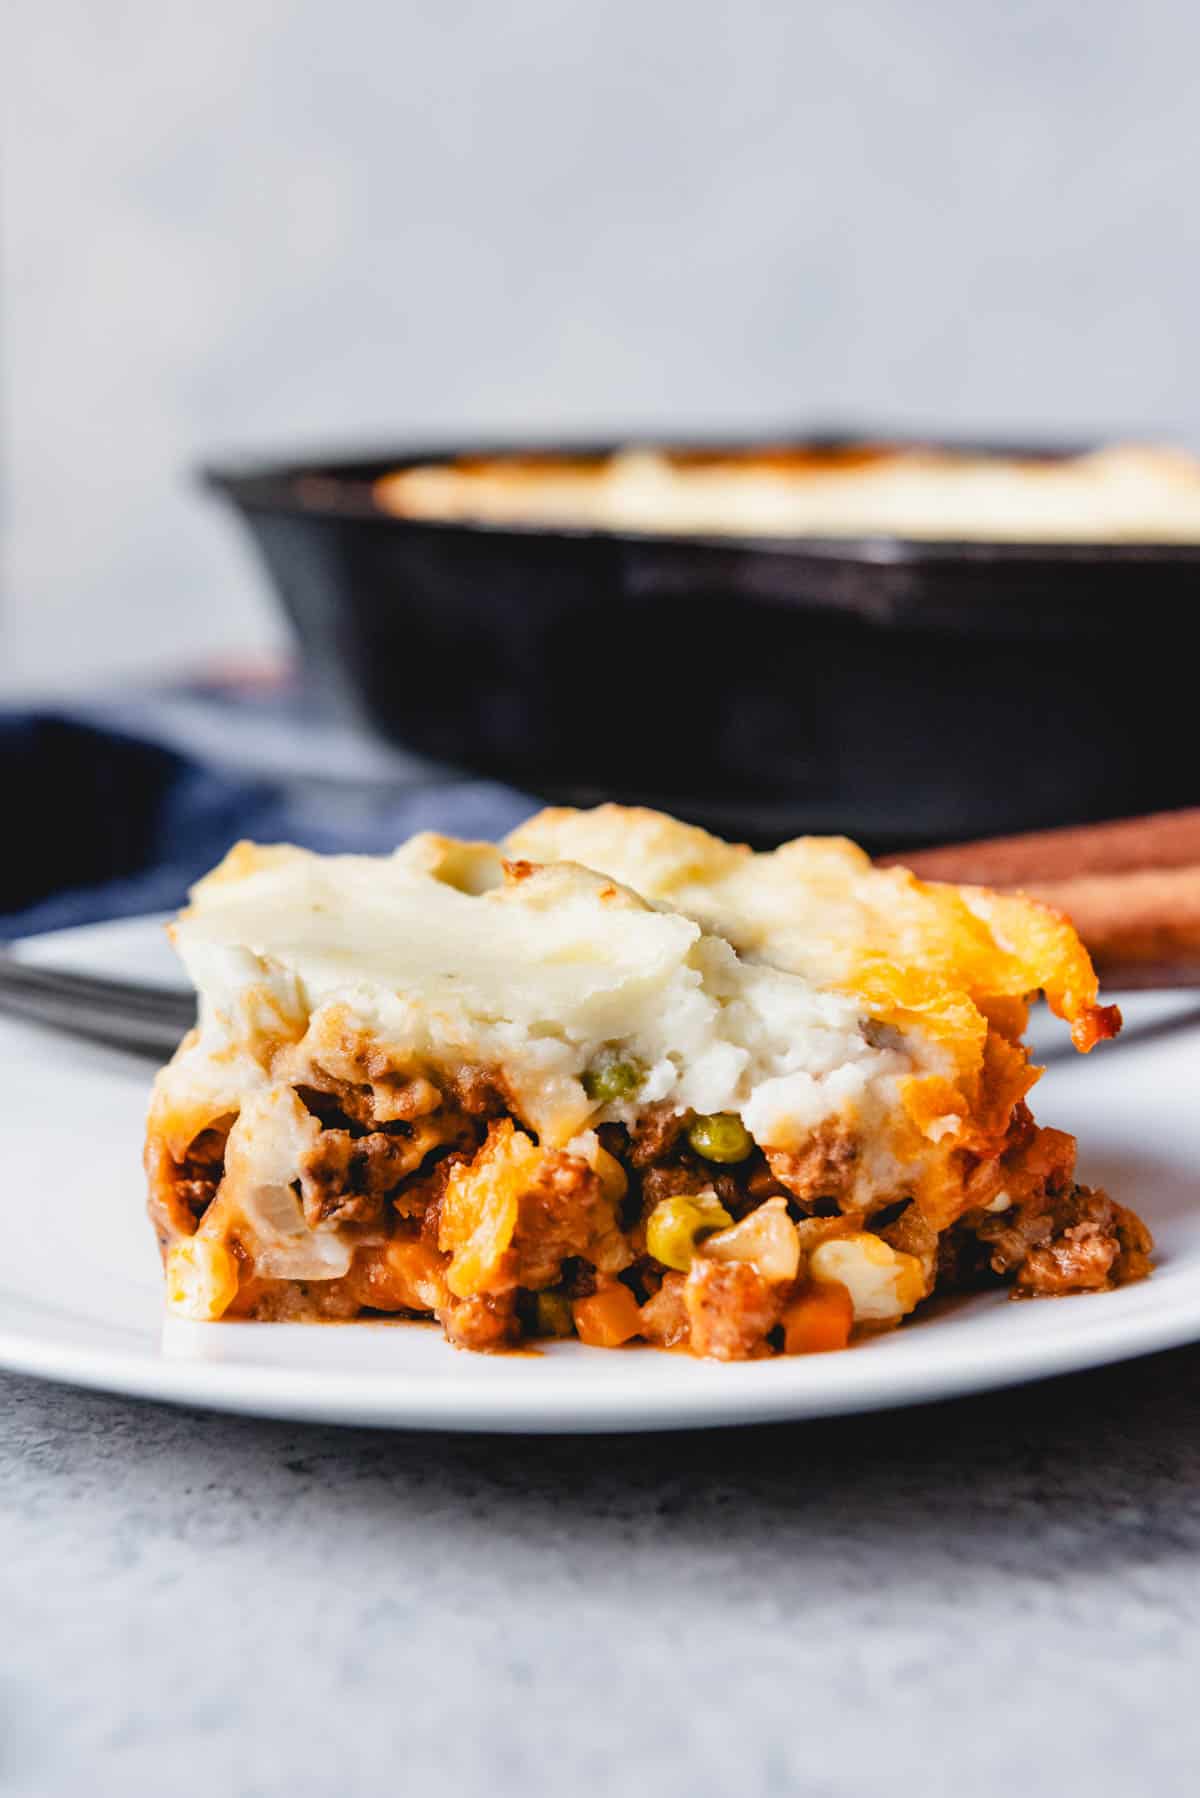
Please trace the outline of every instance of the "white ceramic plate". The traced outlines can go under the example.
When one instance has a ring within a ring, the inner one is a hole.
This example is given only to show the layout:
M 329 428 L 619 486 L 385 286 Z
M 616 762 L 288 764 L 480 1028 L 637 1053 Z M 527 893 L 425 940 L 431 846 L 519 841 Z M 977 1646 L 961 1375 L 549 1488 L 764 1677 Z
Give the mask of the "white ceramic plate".
M 1051 1066 L 1036 1095 L 1039 1116 L 1080 1136 L 1082 1176 L 1132 1203 L 1156 1230 L 1161 1262 L 1153 1280 L 1109 1295 L 1013 1305 L 997 1294 L 965 1301 L 844 1353 L 726 1366 L 640 1348 L 612 1352 L 564 1342 L 527 1354 L 490 1358 L 452 1351 L 432 1326 L 400 1322 L 336 1325 L 193 1325 L 163 1318 L 158 1257 L 144 1212 L 139 1150 L 151 1069 L 145 1062 L 0 1018 L 0 1105 L 3 1117 L 3 1179 L 0 1192 L 0 1367 L 146 1398 L 272 1416 L 407 1428 L 564 1432 L 686 1427 L 791 1419 L 911 1404 L 1077 1370 L 1200 1339 L 1200 1002 L 1196 995 L 1140 995 L 1126 1001 L 1126 1036 L 1083 1059 L 1064 1051 L 1065 1031 L 1038 1027 Z M 136 920 L 38 938 L 22 947 L 29 958 L 154 979 L 179 978 L 158 920 Z

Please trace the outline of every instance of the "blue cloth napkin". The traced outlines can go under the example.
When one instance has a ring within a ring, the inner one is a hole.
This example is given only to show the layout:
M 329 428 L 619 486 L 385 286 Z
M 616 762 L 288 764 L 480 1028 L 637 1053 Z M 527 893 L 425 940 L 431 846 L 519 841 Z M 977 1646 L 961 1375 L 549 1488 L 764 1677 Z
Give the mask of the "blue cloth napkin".
M 324 781 L 309 771 L 291 779 L 215 765 L 155 741 L 65 712 L 45 710 L 0 714 L 0 775 L 7 798 L 4 836 L 0 841 L 0 939 L 178 906 L 188 890 L 240 837 L 293 842 L 324 851 L 378 852 L 389 850 L 414 831 L 430 828 L 465 837 L 498 838 L 535 808 L 538 801 L 499 784 L 435 770 L 422 778 Z

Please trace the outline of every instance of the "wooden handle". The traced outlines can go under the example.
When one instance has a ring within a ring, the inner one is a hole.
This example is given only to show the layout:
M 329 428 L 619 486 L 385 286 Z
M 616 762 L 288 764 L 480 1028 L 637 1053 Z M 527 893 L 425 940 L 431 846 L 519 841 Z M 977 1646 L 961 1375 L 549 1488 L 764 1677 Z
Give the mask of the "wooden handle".
M 1104 978 L 1145 985 L 1193 985 L 1200 982 L 1200 807 L 1114 822 L 959 845 L 882 858 L 883 865 L 904 865 L 925 879 L 1020 890 L 1070 915 Z
M 1200 807 L 1092 825 L 1051 830 L 925 850 L 880 858 L 882 865 L 903 865 L 927 879 L 1006 887 L 1070 879 L 1081 876 L 1200 866 L 1200 811 Z

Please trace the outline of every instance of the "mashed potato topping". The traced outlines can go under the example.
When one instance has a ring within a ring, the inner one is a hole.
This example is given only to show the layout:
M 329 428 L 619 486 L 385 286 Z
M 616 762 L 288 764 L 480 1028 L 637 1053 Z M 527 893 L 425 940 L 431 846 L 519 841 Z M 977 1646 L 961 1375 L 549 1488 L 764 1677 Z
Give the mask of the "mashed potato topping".
M 504 859 L 486 846 L 472 846 L 472 891 L 455 884 L 462 847 L 425 835 L 388 858 L 322 857 L 301 850 L 243 847 L 197 888 L 173 938 L 203 1000 L 199 1039 L 168 1079 L 191 1088 L 206 1065 L 215 1065 L 222 1106 L 226 1051 L 258 1059 L 264 1016 L 307 1034 L 327 1016 L 368 1036 L 401 1064 L 435 1067 L 448 1061 L 502 1069 L 522 1112 L 544 1141 L 558 1147 L 601 1118 L 629 1123 L 646 1105 L 663 1104 L 704 1114 L 739 1112 L 758 1141 L 789 1148 L 831 1116 L 854 1113 L 875 1125 L 896 1106 L 896 1076 L 945 1064 L 918 1030 L 905 1041 L 872 1041 L 862 1000 L 851 991 L 823 990 L 803 974 L 741 959 L 725 938 L 705 933 L 694 918 L 650 904 L 611 878 L 565 860 L 542 866 Z M 645 1071 L 635 1100 L 615 1100 L 598 1112 L 582 1081 L 596 1056 L 615 1047 L 632 1055 Z

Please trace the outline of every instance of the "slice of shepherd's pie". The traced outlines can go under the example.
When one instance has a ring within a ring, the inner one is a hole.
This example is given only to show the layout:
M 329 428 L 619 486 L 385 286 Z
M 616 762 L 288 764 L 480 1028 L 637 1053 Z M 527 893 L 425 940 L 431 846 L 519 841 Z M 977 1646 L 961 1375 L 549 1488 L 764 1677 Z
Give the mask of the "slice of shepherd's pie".
M 760 856 L 654 813 L 607 806 L 592 812 L 544 811 L 499 848 L 421 834 L 388 857 L 334 857 L 242 843 L 197 889 L 172 934 L 200 994 L 200 1022 L 156 1081 L 146 1144 L 151 1213 L 164 1251 L 169 1307 L 188 1318 L 341 1319 L 364 1313 L 435 1315 L 454 1344 L 494 1350 L 527 1336 L 572 1335 L 609 1347 L 637 1338 L 726 1360 L 828 1348 L 898 1322 L 933 1293 L 1008 1278 L 1019 1295 L 1105 1290 L 1149 1271 L 1150 1234 L 1131 1212 L 1074 1181 L 1074 1140 L 1033 1122 L 1025 1097 L 1037 1076 L 1021 1040 L 1030 996 L 1041 990 L 1082 1051 L 1119 1028 L 1075 932 L 1061 916 L 1024 899 L 920 882 L 902 869 L 878 870 L 849 842 L 808 838 Z

